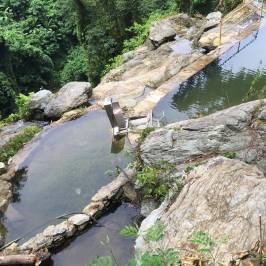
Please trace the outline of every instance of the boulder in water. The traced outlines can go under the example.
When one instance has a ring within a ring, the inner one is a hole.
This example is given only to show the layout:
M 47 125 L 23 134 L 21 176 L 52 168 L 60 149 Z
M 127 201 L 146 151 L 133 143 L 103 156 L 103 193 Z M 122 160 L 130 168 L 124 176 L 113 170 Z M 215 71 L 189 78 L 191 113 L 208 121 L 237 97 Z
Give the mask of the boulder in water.
M 44 111 L 46 117 L 49 118 L 60 118 L 62 114 L 73 109 L 83 105 L 87 103 L 92 93 L 92 87 L 90 83 L 88 82 L 70 82 L 63 86 L 55 96 L 54 96 L 46 107 Z

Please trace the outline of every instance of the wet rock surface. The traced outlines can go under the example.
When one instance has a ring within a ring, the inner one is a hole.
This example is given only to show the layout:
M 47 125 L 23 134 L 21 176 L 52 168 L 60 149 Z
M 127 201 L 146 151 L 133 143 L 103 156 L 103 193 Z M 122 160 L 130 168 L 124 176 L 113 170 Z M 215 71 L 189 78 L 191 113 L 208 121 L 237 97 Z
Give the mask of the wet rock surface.
M 141 146 L 141 156 L 145 164 L 152 165 L 160 165 L 160 162 L 164 161 L 185 166 L 191 162 L 214 156 L 218 154 L 225 155 L 238 158 L 248 163 L 256 164 L 265 171 L 261 166 L 266 158 L 265 148 L 266 146 L 266 126 L 264 122 L 259 119 L 265 110 L 266 101 L 259 100 L 242 104 L 213 114 L 205 117 L 183 121 L 169 125 L 150 134 Z
M 70 82 L 65 85 L 59 90 L 57 94 L 54 95 L 45 108 L 44 113 L 46 117 L 51 118 L 60 118 L 62 114 L 73 109 L 83 105 L 87 103 L 90 97 L 92 92 L 92 88 L 90 83 L 86 82 Z
M 266 218 L 266 180 L 265 175 L 254 166 L 245 163 L 238 160 L 221 157 L 217 157 L 210 160 L 206 163 L 194 169 L 187 177 L 187 183 L 175 201 L 162 205 L 160 209 L 154 211 L 142 224 L 140 229 L 141 235 L 137 240 L 136 244 L 136 248 L 143 251 L 150 250 L 174 248 L 179 251 L 181 256 L 193 255 L 196 251 L 186 249 L 189 245 L 192 234 L 200 231 L 208 233 L 215 240 L 227 237 L 227 241 L 215 247 L 214 254 L 217 252 L 217 261 L 228 264 L 237 253 L 246 250 L 251 250 L 259 239 L 259 217 L 261 216 L 264 222 Z M 146 230 L 152 226 L 158 218 L 165 224 L 164 237 L 157 242 L 151 242 L 147 243 L 143 238 Z M 266 234 L 265 227 L 262 227 L 262 234 Z

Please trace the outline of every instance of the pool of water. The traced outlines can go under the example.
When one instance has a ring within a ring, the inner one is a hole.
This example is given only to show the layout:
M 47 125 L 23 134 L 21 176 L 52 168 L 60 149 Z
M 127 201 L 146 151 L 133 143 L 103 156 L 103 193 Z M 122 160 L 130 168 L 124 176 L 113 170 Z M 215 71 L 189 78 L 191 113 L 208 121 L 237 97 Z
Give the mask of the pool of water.
M 121 229 L 126 225 L 134 223 L 138 218 L 139 214 L 139 210 L 132 205 L 124 203 L 115 210 L 99 220 L 98 227 L 93 227 L 86 233 L 78 237 L 67 247 L 53 256 L 51 260 L 45 266 L 83 266 L 89 262 L 93 262 L 97 256 L 110 256 L 110 249 L 100 243 L 106 241 L 106 236 L 108 235 L 110 242 L 110 247 L 112 247 L 112 253 L 118 265 L 126 265 L 128 261 L 134 254 L 134 239 L 128 238 L 120 235 Z
M 212 113 L 218 110 L 224 109 L 231 106 L 237 105 L 247 100 L 253 99 L 252 97 L 247 99 L 245 98 L 257 73 L 258 68 L 261 72 L 260 80 L 256 83 L 256 87 L 263 87 L 266 83 L 266 29 L 264 20 L 259 31 L 254 33 L 239 44 L 235 46 L 222 56 L 204 69 L 182 84 L 160 101 L 154 110 L 154 114 L 159 117 L 164 113 L 166 122 L 175 122 Z
M 7 229 L 7 241 L 18 238 L 27 234 L 27 238 L 38 232 L 45 223 L 51 223 L 55 222 L 55 217 L 64 214 L 82 210 L 88 203 L 97 190 L 114 179 L 115 175 L 110 176 L 110 170 L 115 170 L 116 166 L 125 167 L 130 160 L 127 150 L 117 153 L 110 153 L 116 150 L 112 146 L 112 133 L 109 121 L 103 110 L 92 112 L 74 121 L 71 121 L 57 127 L 49 129 L 38 145 L 31 153 L 21 166 L 21 170 L 18 174 L 14 194 L 13 201 L 9 206 L 4 219 L 4 222 Z

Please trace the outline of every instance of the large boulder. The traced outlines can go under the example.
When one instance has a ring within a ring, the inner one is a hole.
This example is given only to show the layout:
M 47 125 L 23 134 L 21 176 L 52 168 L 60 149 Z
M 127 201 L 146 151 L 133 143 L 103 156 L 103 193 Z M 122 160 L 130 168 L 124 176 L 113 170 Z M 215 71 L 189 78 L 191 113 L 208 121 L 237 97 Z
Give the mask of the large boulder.
M 225 155 L 232 157 L 236 157 L 248 163 L 254 163 L 265 170 L 265 166 L 266 128 L 266 123 L 258 117 L 263 117 L 266 104 L 266 100 L 262 101 L 258 101 L 260 100 L 246 103 L 220 111 L 205 117 L 183 121 L 169 125 L 164 128 L 157 130 L 149 135 L 141 146 L 141 156 L 145 164 L 152 165 L 160 165 L 163 160 L 174 164 L 183 165 L 187 164 L 187 162 L 199 160 L 212 157 L 218 154 Z
M 49 103 L 51 100 L 53 96 L 53 94 L 51 91 L 47 90 L 40 90 L 40 91 L 34 94 L 29 104 L 29 109 L 32 117 L 36 119 L 42 119 L 44 111 L 46 107 Z
M 181 193 L 172 204 L 163 206 L 159 209 L 154 211 L 142 224 L 140 230 L 141 236 L 137 239 L 136 248 L 144 252 L 148 250 L 154 251 L 158 249 L 170 249 L 178 250 L 180 255 L 199 254 L 196 247 L 190 244 L 192 234 L 198 232 L 203 232 L 209 235 L 213 239 L 216 244 L 210 254 L 215 254 L 217 262 L 227 265 L 238 252 L 252 249 L 260 238 L 259 231 L 259 217 L 261 217 L 264 226 L 266 219 L 266 179 L 263 173 L 258 170 L 257 167 L 249 165 L 238 160 L 233 160 L 222 157 L 217 157 L 202 165 L 196 168 L 188 175 L 186 184 Z M 152 226 L 157 219 L 160 219 L 165 226 L 163 238 L 157 242 L 146 242 L 143 237 L 146 230 Z M 266 228 L 262 225 L 262 235 L 266 234 Z M 222 239 L 227 239 L 227 241 L 220 242 Z
M 2 162 L 0 162 L 0 175 L 1 175 L 5 173 L 7 169 L 6 170 L 6 165 Z
M 169 41 L 174 40 L 175 36 L 176 36 L 176 32 L 172 23 L 169 19 L 165 19 L 156 22 L 152 25 L 150 30 L 149 37 L 150 41 L 154 44 L 155 47 L 159 47 L 162 44 Z
M 222 13 L 219 11 L 215 12 L 213 12 L 208 14 L 206 18 L 206 23 L 204 23 L 204 31 L 206 31 L 217 26 L 221 21 L 222 17 Z
M 63 86 L 55 96 L 54 96 L 46 107 L 44 111 L 46 117 L 49 118 L 60 118 L 62 114 L 73 109 L 83 105 L 87 103 L 92 93 L 92 87 L 90 83 L 86 82 L 70 82 Z

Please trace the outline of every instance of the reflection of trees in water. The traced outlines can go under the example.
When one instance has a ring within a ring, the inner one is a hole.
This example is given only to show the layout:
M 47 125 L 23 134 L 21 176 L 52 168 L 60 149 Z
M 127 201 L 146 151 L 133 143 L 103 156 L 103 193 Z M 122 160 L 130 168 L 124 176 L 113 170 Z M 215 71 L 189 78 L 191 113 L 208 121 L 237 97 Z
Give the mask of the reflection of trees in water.
M 21 200 L 20 195 L 21 197 L 20 192 L 24 186 L 27 179 L 27 168 L 23 168 L 23 169 L 17 171 L 17 172 L 15 176 L 12 181 L 13 184 L 12 189 L 12 202 L 19 202 Z
M 241 103 L 251 84 L 255 72 L 243 68 L 237 73 L 219 66 L 219 60 L 217 60 L 181 85 L 179 92 L 175 94 L 172 100 L 172 107 L 191 116 L 203 115 Z M 266 81 L 266 77 L 265 75 L 264 82 Z

